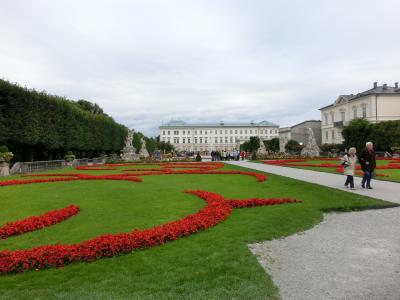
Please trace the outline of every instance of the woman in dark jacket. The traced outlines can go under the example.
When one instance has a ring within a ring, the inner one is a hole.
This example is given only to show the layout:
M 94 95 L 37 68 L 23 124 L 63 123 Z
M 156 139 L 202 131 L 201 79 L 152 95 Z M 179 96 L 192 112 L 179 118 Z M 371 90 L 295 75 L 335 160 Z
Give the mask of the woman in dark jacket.
M 362 180 L 362 188 L 365 188 L 372 189 L 371 185 L 370 184 L 372 178 L 374 174 L 374 171 L 376 167 L 376 162 L 375 153 L 373 149 L 373 144 L 372 142 L 368 142 L 367 144 L 366 142 L 366 147 L 361 153 L 359 156 L 359 161 L 362 169 L 364 173 Z

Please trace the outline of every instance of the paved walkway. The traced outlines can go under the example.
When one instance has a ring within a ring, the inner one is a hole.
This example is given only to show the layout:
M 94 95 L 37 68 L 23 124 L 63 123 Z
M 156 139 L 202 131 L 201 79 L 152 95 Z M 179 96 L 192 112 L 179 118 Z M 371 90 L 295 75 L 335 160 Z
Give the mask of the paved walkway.
M 344 189 L 343 185 L 345 181 L 345 176 L 340 174 L 335 174 L 294 168 L 277 166 L 246 161 L 227 161 L 225 163 L 253 169 L 270 173 L 284 176 L 300 180 L 346 191 L 354 193 L 384 200 L 400 204 L 400 183 L 377 180 L 372 180 L 371 185 L 374 189 L 370 190 L 361 188 L 361 178 L 357 177 L 354 178 L 356 190 L 350 190 Z
M 249 245 L 250 250 L 254 253 L 260 263 L 272 277 L 273 281 L 277 286 L 283 299 L 309 300 L 318 299 L 379 299 L 400 300 L 400 208 L 395 208 L 345 213 L 334 213 L 326 214 L 323 221 L 310 230 L 284 238 Z M 366 195 L 393 202 L 400 203 L 400 183 L 396 183 L 381 181 L 373 181 L 374 190 L 365 190 L 360 188 L 360 178 L 356 179 L 356 191 L 345 190 L 341 185 L 344 180 L 343 175 L 254 163 L 245 162 L 227 162 L 232 164 L 293 178 L 363 195 Z

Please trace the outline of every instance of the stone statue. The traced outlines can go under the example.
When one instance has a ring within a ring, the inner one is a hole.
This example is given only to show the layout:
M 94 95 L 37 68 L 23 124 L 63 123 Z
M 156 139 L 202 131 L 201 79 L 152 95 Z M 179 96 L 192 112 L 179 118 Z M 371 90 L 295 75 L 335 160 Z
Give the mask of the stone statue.
M 261 158 L 261 159 L 266 157 L 268 155 L 268 151 L 267 151 L 264 143 L 262 139 L 260 139 L 260 146 L 257 151 L 256 154 L 257 158 Z
M 136 150 L 133 146 L 132 144 L 134 131 L 133 128 L 131 131 L 129 128 L 128 133 L 125 143 L 125 146 L 122 151 L 121 158 L 125 161 L 129 161 L 138 160 L 140 155 L 136 154 Z
M 141 148 L 139 154 L 140 157 L 149 157 L 149 154 L 146 147 L 146 143 L 144 138 L 142 136 L 141 141 Z
M 285 146 L 287 142 L 287 138 L 285 137 L 283 137 L 279 139 L 279 149 L 280 149 L 279 151 L 283 153 L 286 152 Z
M 307 139 L 308 139 L 307 142 L 306 146 L 302 149 L 301 154 L 303 156 L 312 158 L 321 156 L 320 155 L 320 149 L 317 144 L 316 141 L 312 128 L 308 128 Z

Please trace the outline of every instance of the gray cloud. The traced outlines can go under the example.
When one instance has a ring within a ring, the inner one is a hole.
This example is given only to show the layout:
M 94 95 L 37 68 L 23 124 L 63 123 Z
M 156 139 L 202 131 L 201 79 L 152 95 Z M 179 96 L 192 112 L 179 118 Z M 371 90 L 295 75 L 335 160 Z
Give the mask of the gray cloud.
M 189 1 L 185 0 L 99 1 L 2 0 L 0 12 L 0 76 L 23 85 L 74 99 L 82 98 L 96 102 L 118 121 L 154 136 L 161 122 L 176 118 L 195 122 L 267 120 L 286 126 L 308 119 L 320 119 L 318 108 L 329 104 L 341 93 L 355 93 L 370 88 L 373 81 L 392 83 L 398 79 L 400 44 L 398 37 L 400 3 L 394 0 L 372 1 L 329 1 L 325 0 L 295 1 Z

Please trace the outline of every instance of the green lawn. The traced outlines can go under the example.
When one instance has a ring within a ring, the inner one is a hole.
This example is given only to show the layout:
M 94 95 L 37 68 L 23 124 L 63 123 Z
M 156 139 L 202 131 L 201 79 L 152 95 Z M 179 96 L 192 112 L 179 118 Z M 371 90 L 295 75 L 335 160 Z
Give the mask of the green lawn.
M 194 196 L 182 192 L 187 189 L 200 189 L 219 193 L 231 198 L 278 197 L 298 198 L 304 203 L 241 209 L 235 209 L 226 221 L 202 232 L 161 246 L 91 263 L 76 263 L 60 269 L 52 269 L 0 276 L 0 299 L 203 299 L 279 299 L 279 294 L 271 280 L 248 249 L 247 244 L 285 236 L 308 229 L 322 220 L 324 211 L 339 210 L 358 210 L 393 206 L 393 204 L 358 195 L 273 175 L 266 182 L 258 183 L 254 177 L 235 175 L 164 175 L 160 176 L 143 176 L 144 181 L 140 183 L 121 181 L 79 181 L 36 184 L 0 187 L 0 224 L 73 204 L 81 206 L 81 212 L 68 220 L 44 229 L 0 241 L 0 249 L 21 249 L 49 243 L 76 243 L 103 233 L 127 232 L 138 226 L 142 229 L 181 218 L 204 207 L 205 202 Z M 121 171 L 79 171 L 79 173 L 99 174 L 116 173 Z M 58 173 L 78 171 L 68 169 L 53 171 Z M 225 165 L 225 169 L 244 169 Z
M 389 181 L 400 182 L 400 169 L 375 169 L 376 173 L 387 175 L 389 177 L 384 177 L 376 176 L 375 175 L 374 180 L 382 180 Z M 317 171 L 324 172 L 339 174 L 341 174 L 335 171 L 336 168 L 315 167 L 305 166 L 293 166 L 293 168 L 297 168 Z M 339 160 L 337 161 L 329 161 L 314 159 L 316 160 L 310 160 L 304 163 L 311 164 L 315 164 L 317 165 L 323 163 L 329 163 L 340 164 Z M 377 160 L 377 165 L 380 166 L 384 166 L 388 164 L 388 161 L 384 160 Z M 360 175 L 356 175 L 357 177 L 361 177 Z

